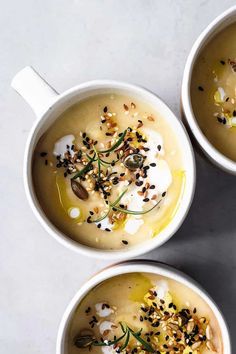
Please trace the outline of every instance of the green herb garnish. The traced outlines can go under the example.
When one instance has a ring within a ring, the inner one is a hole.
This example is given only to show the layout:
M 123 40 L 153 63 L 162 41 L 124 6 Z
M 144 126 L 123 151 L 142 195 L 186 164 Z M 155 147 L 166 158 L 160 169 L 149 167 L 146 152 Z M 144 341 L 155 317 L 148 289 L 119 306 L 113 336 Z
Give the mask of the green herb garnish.
M 118 197 L 113 203 L 109 203 L 109 201 L 107 205 L 108 207 L 108 211 L 102 216 L 98 219 L 94 220 L 90 220 L 94 223 L 99 222 L 106 218 L 112 210 L 118 211 L 124 213 L 124 214 L 137 215 L 143 215 L 148 213 L 158 206 L 160 203 L 162 199 L 159 200 L 154 206 L 147 210 L 141 211 L 135 211 L 126 209 L 119 206 L 117 206 L 117 205 L 128 190 L 128 188 L 126 188 Z
M 98 151 L 99 154 L 108 153 L 112 152 L 113 151 L 117 148 L 119 147 L 119 146 L 122 142 L 127 132 L 127 128 L 122 134 L 115 144 L 110 148 L 106 150 L 100 151 Z
M 94 155 L 90 160 L 86 166 L 75 174 L 72 178 L 73 179 L 77 179 L 79 177 L 83 176 L 85 174 L 91 169 L 92 165 L 92 164 L 95 160 L 96 155 Z
M 125 323 L 123 323 L 119 322 L 119 324 L 123 333 L 120 337 L 116 338 L 115 336 L 113 340 L 101 341 L 95 340 L 97 339 L 92 336 L 87 335 L 85 336 L 78 336 L 76 337 L 74 342 L 75 346 L 79 348 L 83 348 L 95 346 L 111 346 L 117 344 L 122 340 L 124 339 L 124 341 L 119 348 L 120 351 L 122 351 L 128 346 L 130 342 L 130 338 L 133 336 L 143 347 L 147 352 L 153 353 L 155 352 L 154 348 L 145 340 L 141 337 L 142 329 L 142 328 L 136 332 L 132 329 Z

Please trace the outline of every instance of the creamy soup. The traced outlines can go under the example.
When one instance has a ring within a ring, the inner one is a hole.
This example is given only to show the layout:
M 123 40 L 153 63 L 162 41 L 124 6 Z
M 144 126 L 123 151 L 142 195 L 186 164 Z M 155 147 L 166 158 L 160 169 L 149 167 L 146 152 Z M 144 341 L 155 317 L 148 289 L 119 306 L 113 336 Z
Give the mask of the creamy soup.
M 114 277 L 102 283 L 90 291 L 81 302 L 74 314 L 69 328 L 66 349 L 66 354 L 91 353 L 103 354 L 118 353 L 141 353 L 172 354 L 176 353 L 191 354 L 223 353 L 222 342 L 219 326 L 213 312 L 201 297 L 187 287 L 171 279 L 147 273 L 131 273 Z
M 164 118 L 150 106 L 142 102 L 124 96 L 106 94 L 90 98 L 76 104 L 63 113 L 39 140 L 35 150 L 32 169 L 35 188 L 38 199 L 46 215 L 56 227 L 74 240 L 86 245 L 103 249 L 118 249 L 142 242 L 155 236 L 168 225 L 174 216 L 181 200 L 185 179 L 185 172 L 182 160 L 182 154 L 174 132 Z
M 200 54 L 194 66 L 191 88 L 191 94 L 193 110 L 202 131 L 209 140 L 219 151 L 232 160 L 236 162 L 236 43 L 235 39 L 236 31 L 236 23 L 228 27 L 215 36 L 206 46 Z

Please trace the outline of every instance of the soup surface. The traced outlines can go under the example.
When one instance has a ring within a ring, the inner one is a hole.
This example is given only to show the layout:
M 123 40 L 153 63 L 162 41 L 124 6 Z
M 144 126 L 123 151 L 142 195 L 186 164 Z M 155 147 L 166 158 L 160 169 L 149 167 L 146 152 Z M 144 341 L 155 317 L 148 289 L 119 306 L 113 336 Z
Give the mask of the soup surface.
M 87 353 L 141 353 L 172 354 L 177 353 L 192 354 L 223 353 L 220 330 L 216 319 L 212 311 L 202 298 L 186 286 L 168 278 L 147 273 L 131 273 L 114 277 L 102 283 L 90 291 L 81 302 L 74 314 L 69 328 L 66 353 L 70 354 Z
M 194 66 L 191 88 L 191 94 L 193 110 L 202 131 L 207 138 L 212 144 L 217 149 L 231 160 L 236 161 L 236 73 L 236 43 L 235 39 L 236 31 L 236 23 L 231 25 L 216 35 L 202 51 L 199 56 Z
M 178 207 L 183 191 L 185 179 L 185 174 L 181 151 L 171 127 L 153 108 L 146 104 L 128 97 L 106 94 L 93 97 L 85 100 L 73 106 L 63 113 L 40 139 L 35 150 L 33 164 L 33 178 L 37 196 L 44 211 L 54 225 L 74 240 L 89 246 L 105 249 L 118 249 L 139 243 L 155 236 L 171 221 Z

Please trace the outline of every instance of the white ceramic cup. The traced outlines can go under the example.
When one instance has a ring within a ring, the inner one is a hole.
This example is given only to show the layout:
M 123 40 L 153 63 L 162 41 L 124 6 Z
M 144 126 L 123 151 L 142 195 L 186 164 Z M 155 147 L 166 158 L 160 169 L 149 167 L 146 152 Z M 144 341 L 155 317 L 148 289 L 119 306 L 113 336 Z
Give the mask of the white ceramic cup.
M 221 331 L 223 344 L 223 354 L 231 354 L 231 346 L 229 332 L 228 328 L 221 312 L 214 301 L 204 289 L 196 282 L 188 276 L 174 268 L 162 263 L 150 261 L 131 261 L 117 264 L 107 268 L 89 279 L 78 291 L 68 305 L 61 321 L 58 332 L 57 341 L 56 354 L 69 354 L 66 349 L 66 345 L 68 338 L 68 331 L 73 317 L 77 307 L 87 293 L 97 285 L 106 280 L 112 277 L 122 274 L 138 272 L 149 273 L 155 274 L 167 277 L 176 281 L 188 287 L 201 297 L 209 306 L 213 312 L 218 322 Z
M 197 142 L 207 157 L 216 165 L 222 169 L 232 174 L 236 174 L 236 163 L 224 155 L 215 148 L 209 141 L 203 133 L 199 126 L 194 114 L 192 107 L 190 91 L 193 68 L 197 58 L 199 54 L 205 46 L 217 33 L 221 31 L 229 25 L 236 22 L 236 6 L 234 6 L 229 9 L 220 15 L 210 23 L 200 35 L 195 42 L 191 50 L 187 59 L 184 71 L 182 86 L 181 99 L 182 107 L 184 118 L 186 122 Z
M 99 257 L 103 259 L 126 259 L 143 254 L 159 246 L 168 240 L 177 230 L 185 219 L 192 201 L 195 187 L 195 162 L 192 147 L 188 136 L 182 124 L 162 100 L 152 93 L 140 87 L 122 82 L 106 80 L 91 81 L 74 87 L 61 94 L 59 94 L 37 74 L 35 70 L 30 67 L 26 67 L 15 76 L 12 82 L 12 86 L 29 104 L 36 114 L 37 118 L 30 133 L 26 146 L 24 162 L 24 183 L 27 197 L 34 213 L 43 226 L 53 237 L 72 250 L 79 252 L 88 256 Z M 74 241 L 54 226 L 44 213 L 36 197 L 33 185 L 32 176 L 32 158 L 35 147 L 39 139 L 42 135 L 53 123 L 62 112 L 75 103 L 88 97 L 98 94 L 109 93 L 121 93 L 150 103 L 167 121 L 175 132 L 183 152 L 183 157 L 186 173 L 186 182 L 180 206 L 175 215 L 167 227 L 156 237 L 148 241 L 133 247 L 126 247 L 125 249 L 116 251 L 102 250 L 86 246 Z

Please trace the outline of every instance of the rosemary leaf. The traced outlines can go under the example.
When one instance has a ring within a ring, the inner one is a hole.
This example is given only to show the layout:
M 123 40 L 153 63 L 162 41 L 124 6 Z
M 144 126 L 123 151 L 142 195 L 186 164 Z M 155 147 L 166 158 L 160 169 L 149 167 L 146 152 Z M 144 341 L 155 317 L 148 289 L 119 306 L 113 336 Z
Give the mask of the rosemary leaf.
M 138 342 L 140 342 L 145 349 L 145 350 L 149 352 L 154 353 L 155 351 L 149 343 L 147 342 L 139 335 L 140 331 L 137 333 L 136 333 L 131 329 L 128 327 L 129 332 L 130 331 L 134 338 L 138 340 Z
M 143 215 L 148 213 L 158 206 L 160 203 L 162 199 L 160 199 L 153 207 L 147 210 L 141 211 L 135 211 L 127 209 L 121 208 L 115 205 L 112 207 L 116 210 L 120 212 L 122 212 L 126 214 L 135 215 Z
M 114 202 L 110 204 L 111 208 L 113 208 L 116 204 L 120 203 L 119 202 L 125 194 L 127 192 L 128 188 L 126 188 L 119 196 Z
M 109 149 L 101 151 L 98 151 L 99 155 L 101 153 L 108 153 L 114 151 L 122 142 L 127 132 L 127 128 L 122 134 L 115 144 Z
M 117 343 L 121 340 L 126 336 L 127 332 L 126 331 L 123 335 L 115 339 L 110 341 L 109 339 L 108 343 L 100 342 L 96 342 L 98 341 L 93 342 L 92 345 L 97 346 L 109 346 L 113 345 Z
M 95 220 L 91 220 L 92 223 L 96 223 L 101 221 L 105 219 L 108 215 L 109 214 L 111 209 L 109 208 L 107 212 L 108 213 L 106 213 L 102 216 L 99 218 Z
M 123 350 L 128 346 L 130 338 L 130 331 L 127 331 L 126 339 L 125 340 L 123 344 L 119 349 L 121 352 Z

